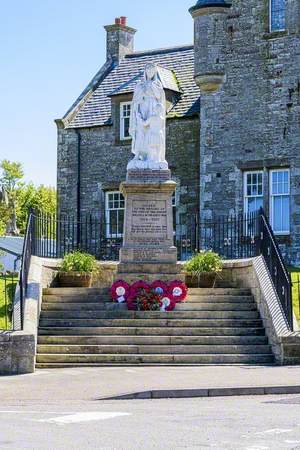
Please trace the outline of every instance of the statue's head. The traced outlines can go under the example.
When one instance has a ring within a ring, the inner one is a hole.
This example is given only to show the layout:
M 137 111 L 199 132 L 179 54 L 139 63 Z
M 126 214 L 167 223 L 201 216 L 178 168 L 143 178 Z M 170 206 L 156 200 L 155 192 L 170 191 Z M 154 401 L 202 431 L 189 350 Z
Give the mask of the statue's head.
M 156 78 L 157 72 L 157 66 L 155 64 L 151 63 L 149 64 L 147 64 L 145 68 L 145 79 L 148 80 L 154 80 L 152 79 Z

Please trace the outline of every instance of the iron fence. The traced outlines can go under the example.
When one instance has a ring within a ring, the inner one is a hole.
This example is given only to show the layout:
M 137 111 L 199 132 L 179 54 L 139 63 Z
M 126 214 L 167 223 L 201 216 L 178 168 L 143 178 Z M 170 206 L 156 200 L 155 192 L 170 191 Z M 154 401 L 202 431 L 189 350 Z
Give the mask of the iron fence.
M 3 273 L 0 273 L 0 331 L 7 331 L 13 329 L 13 322 L 12 317 L 14 297 L 18 280 L 18 276 L 14 273 L 7 272 Z
M 71 216 L 58 217 L 38 214 L 31 216 L 32 252 L 36 256 L 51 258 L 61 258 L 67 253 L 78 249 L 90 253 L 100 260 L 118 260 L 123 240 L 119 223 L 109 223 L 89 214 L 82 217 L 80 221 Z M 174 224 L 174 244 L 178 250 L 178 260 L 188 260 L 197 251 L 211 249 L 226 259 L 232 259 L 254 257 L 257 253 L 257 244 L 259 240 L 259 213 L 250 214 L 221 217 L 200 221 L 196 215 L 190 216 L 182 216 L 180 220 Z
M 291 277 L 286 267 L 280 250 L 270 224 L 262 209 L 260 212 L 259 228 L 260 234 L 260 241 L 259 254 L 263 256 L 269 271 L 273 284 L 275 288 L 289 326 L 292 331 L 293 329 L 293 313 L 292 290 L 292 286 Z

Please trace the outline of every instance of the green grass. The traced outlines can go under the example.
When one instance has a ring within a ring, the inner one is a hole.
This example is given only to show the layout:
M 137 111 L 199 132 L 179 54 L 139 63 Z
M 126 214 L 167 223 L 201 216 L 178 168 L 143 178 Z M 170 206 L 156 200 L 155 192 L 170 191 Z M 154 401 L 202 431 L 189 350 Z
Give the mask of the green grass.
M 293 309 L 299 323 L 300 323 L 300 268 L 292 267 L 290 267 L 289 270 L 290 271 L 293 284 L 292 290 L 293 300 Z M 299 278 L 299 284 L 297 283 Z
M 0 330 L 11 329 L 11 310 L 12 302 L 14 295 L 17 283 L 17 278 L 13 278 L 9 276 L 6 279 L 6 284 L 4 276 L 0 275 Z M 4 294 L 6 290 L 6 295 Z

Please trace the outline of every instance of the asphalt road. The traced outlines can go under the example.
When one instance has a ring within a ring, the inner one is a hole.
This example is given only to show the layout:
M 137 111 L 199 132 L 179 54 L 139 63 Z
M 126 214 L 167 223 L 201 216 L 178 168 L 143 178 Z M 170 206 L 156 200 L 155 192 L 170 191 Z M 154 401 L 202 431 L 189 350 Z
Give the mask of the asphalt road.
M 54 396 L 46 402 L 38 400 L 21 400 L 15 399 L 0 401 L 0 450 L 21 450 L 25 449 L 36 450 L 119 450 L 178 449 L 257 450 L 300 449 L 300 396 L 283 396 L 213 398 L 203 399 L 113 401 L 91 400 L 62 400 Z M 29 391 L 26 398 L 31 396 Z

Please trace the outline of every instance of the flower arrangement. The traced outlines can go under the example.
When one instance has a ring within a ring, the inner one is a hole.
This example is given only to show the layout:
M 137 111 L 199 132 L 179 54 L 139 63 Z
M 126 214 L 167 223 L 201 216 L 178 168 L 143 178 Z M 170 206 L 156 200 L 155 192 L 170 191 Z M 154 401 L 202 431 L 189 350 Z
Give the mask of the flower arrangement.
M 169 293 L 170 295 L 172 300 L 177 303 L 185 300 L 187 296 L 188 290 L 186 284 L 181 281 L 175 280 L 169 284 Z
M 120 280 L 115 282 L 114 282 L 111 288 L 111 296 L 113 300 L 118 302 L 119 303 L 124 303 L 128 298 L 130 294 L 130 285 L 124 281 Z
M 175 280 L 168 284 L 160 280 L 157 280 L 150 284 L 147 283 L 141 280 L 134 283 L 130 286 L 125 281 L 119 280 L 112 285 L 111 290 L 112 299 L 121 303 L 126 301 L 129 310 L 148 311 L 160 311 L 165 312 L 174 310 L 176 303 L 183 301 L 186 299 L 188 289 L 183 282 Z

